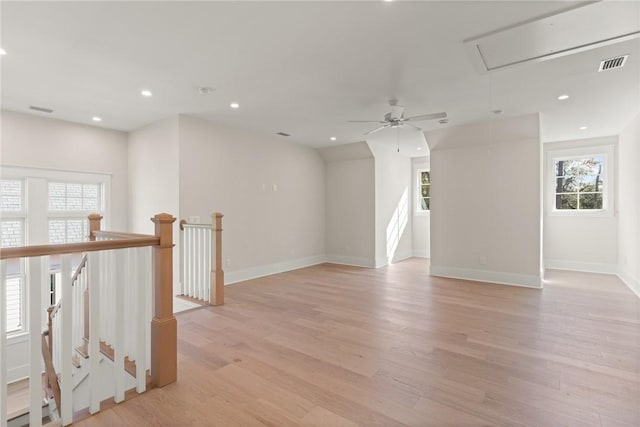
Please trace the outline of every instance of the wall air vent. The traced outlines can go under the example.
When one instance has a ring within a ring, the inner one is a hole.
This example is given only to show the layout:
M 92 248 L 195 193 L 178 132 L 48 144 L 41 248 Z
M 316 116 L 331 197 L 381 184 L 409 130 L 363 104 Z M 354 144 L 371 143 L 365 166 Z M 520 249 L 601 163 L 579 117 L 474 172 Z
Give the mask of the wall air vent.
M 291 136 L 290 134 L 283 132 L 279 132 L 276 134 L 282 136 L 287 137 Z
M 625 55 L 619 56 L 613 58 L 602 60 L 599 67 L 598 71 L 600 72 L 609 70 L 623 67 L 627 61 L 629 54 Z
M 54 110 L 47 108 L 35 106 L 29 106 L 29 109 L 41 112 L 48 113 L 52 113 Z

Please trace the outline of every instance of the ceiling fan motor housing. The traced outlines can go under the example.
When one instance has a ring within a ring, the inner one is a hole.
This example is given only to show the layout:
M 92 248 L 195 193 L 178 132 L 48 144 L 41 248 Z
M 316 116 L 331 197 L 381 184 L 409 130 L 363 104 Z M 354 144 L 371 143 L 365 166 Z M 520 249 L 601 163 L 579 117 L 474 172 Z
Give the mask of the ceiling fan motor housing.
M 385 119 L 386 121 L 390 121 L 399 120 L 403 118 L 403 114 L 404 108 L 403 106 L 396 105 L 392 105 L 391 107 L 391 111 L 385 115 Z

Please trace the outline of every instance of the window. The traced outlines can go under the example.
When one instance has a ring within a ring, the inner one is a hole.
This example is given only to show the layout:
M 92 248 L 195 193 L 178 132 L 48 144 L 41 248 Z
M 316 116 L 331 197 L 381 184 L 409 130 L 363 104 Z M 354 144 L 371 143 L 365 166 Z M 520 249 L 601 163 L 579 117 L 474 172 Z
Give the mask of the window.
M 554 168 L 556 172 L 555 179 L 556 183 L 555 190 L 555 210 L 603 210 L 604 175 L 604 156 L 600 155 L 591 157 L 570 159 L 557 159 L 554 164 Z
M 2 247 L 85 241 L 88 235 L 88 214 L 94 212 L 102 214 L 104 218 L 103 227 L 109 228 L 109 216 L 110 177 L 106 175 L 3 166 L 0 182 L 0 226 Z M 28 332 L 30 328 L 26 309 L 29 297 L 26 286 L 28 275 L 26 260 L 8 260 L 6 264 L 7 282 L 7 329 L 9 337 Z M 56 300 L 56 285 L 59 286 L 59 257 L 51 256 L 50 282 L 42 295 L 44 301 L 47 294 L 43 310 Z M 79 262 L 79 258 L 72 260 L 72 268 Z M 5 310 L 0 310 L 3 316 Z
M 25 241 L 25 218 L 23 181 L 15 179 L 1 179 L 0 184 L 0 213 L 2 217 L 0 221 L 1 247 L 12 247 L 23 246 Z M 6 302 L 7 306 L 6 317 L 6 323 L 8 335 L 25 331 L 24 292 L 24 263 L 18 259 L 11 259 L 6 262 Z
M 546 151 L 545 204 L 545 209 L 548 215 L 610 216 L 614 214 L 615 178 L 614 174 L 615 160 L 615 145 L 604 144 L 574 148 L 552 150 Z
M 417 211 L 420 212 L 429 212 L 430 208 L 430 172 L 427 170 L 418 170 L 418 185 L 417 194 L 418 192 Z
M 101 213 L 101 185 L 97 184 L 77 183 L 48 182 L 48 220 L 49 242 L 53 244 L 67 243 L 85 241 L 88 235 L 88 213 Z

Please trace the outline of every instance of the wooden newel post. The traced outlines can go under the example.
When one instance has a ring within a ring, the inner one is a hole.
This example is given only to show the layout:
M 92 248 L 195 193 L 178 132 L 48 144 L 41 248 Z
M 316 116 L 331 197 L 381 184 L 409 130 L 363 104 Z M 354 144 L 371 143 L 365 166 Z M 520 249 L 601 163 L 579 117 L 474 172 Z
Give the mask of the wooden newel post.
M 210 303 L 215 306 L 224 304 L 224 272 L 222 268 L 222 222 L 223 214 L 219 212 L 216 212 L 211 215 L 212 219 L 213 229 L 215 233 L 215 243 L 212 235 L 212 250 L 211 269 L 212 267 L 211 276 Z
M 161 213 L 152 218 L 155 225 L 155 235 L 160 238 L 160 245 L 153 247 L 153 285 L 154 289 L 153 314 L 151 325 L 151 381 L 158 388 L 177 381 L 177 322 L 173 314 L 173 248 L 172 225 L 176 218 L 169 214 Z
M 94 233 L 96 231 L 100 231 L 101 227 L 101 221 L 103 217 L 99 214 L 95 213 L 93 213 L 88 216 L 89 226 L 89 240 L 91 241 L 95 241 L 96 237 Z

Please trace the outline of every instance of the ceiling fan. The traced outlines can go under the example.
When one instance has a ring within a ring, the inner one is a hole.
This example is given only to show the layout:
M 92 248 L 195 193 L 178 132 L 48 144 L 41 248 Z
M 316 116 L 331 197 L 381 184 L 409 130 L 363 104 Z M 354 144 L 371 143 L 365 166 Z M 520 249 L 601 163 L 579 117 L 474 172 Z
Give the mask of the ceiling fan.
M 354 120 L 347 122 L 350 123 L 377 123 L 382 125 L 363 134 L 368 135 L 389 127 L 394 128 L 398 128 L 405 125 L 412 127 L 418 130 L 423 130 L 409 122 L 415 122 L 436 119 L 446 119 L 447 115 L 446 112 L 442 112 L 423 115 L 414 116 L 406 118 L 404 116 L 404 107 L 397 104 L 396 100 L 388 101 L 392 110 L 384 115 L 384 120 L 380 121 Z

